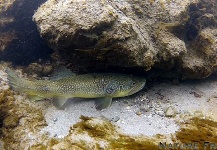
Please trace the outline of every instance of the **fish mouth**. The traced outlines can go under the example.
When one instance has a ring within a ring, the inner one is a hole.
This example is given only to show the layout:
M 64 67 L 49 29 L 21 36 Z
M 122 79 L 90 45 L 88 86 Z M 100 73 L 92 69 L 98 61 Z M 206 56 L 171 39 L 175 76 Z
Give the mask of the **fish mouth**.
M 131 89 L 133 90 L 130 90 L 129 95 L 135 94 L 136 93 L 144 88 L 146 81 L 143 82 L 134 88 Z

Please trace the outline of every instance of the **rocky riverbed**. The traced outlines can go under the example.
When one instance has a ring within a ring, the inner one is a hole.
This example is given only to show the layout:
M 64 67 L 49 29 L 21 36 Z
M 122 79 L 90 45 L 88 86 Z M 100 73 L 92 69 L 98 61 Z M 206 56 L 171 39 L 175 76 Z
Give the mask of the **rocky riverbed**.
M 2 65 L 0 73 L 1 77 L 1 98 L 0 102 L 1 112 L 1 134 L 5 149 L 26 149 L 27 147 L 31 149 L 37 149 L 41 148 L 48 149 L 65 149 L 72 147 L 75 149 L 103 149 L 120 148 L 130 149 L 133 147 L 139 150 L 142 146 L 146 149 L 158 149 L 159 142 L 165 142 L 170 143 L 175 141 L 181 143 L 196 142 L 203 145 L 203 140 L 192 138 L 200 136 L 208 142 L 217 142 L 215 137 L 217 134 L 216 129 L 217 123 L 216 101 L 217 77 L 214 76 L 202 81 L 189 81 L 181 82 L 177 85 L 168 80 L 149 83 L 145 89 L 138 93 L 128 97 L 115 99 L 110 108 L 101 111 L 97 111 L 94 106 L 94 100 L 75 99 L 70 101 L 64 110 L 58 110 L 51 104 L 50 100 L 46 100 L 37 102 L 30 102 L 25 94 L 16 93 L 8 89 L 6 74 Z M 187 135 L 191 132 L 192 139 Z M 20 69 L 16 72 L 21 73 Z M 211 135 L 207 135 L 209 131 Z

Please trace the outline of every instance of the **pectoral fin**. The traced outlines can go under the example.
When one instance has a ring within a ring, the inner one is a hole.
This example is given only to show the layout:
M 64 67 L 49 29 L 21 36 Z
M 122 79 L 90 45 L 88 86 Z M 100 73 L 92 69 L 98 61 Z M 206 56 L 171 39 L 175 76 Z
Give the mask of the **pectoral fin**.
M 37 95 L 27 95 L 28 99 L 33 102 L 36 101 L 45 99 L 43 98 L 45 97 L 41 97 Z
M 112 98 L 108 97 L 104 97 L 106 98 L 100 98 L 95 101 L 95 106 L 97 110 L 101 110 L 107 108 L 111 105 L 112 101 Z
M 54 97 L 52 101 L 53 105 L 59 109 L 63 109 L 64 104 L 66 103 L 68 99 L 64 97 Z

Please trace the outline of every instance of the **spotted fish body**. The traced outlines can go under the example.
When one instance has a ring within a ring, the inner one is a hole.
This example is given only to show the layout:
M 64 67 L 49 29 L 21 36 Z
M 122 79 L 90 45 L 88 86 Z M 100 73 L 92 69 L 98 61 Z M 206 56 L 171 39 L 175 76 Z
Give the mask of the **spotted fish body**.
M 122 97 L 126 96 L 131 95 L 139 91 L 144 87 L 145 83 L 145 79 L 143 78 L 136 77 L 129 75 L 109 73 L 103 74 L 95 74 L 73 75 L 71 73 L 69 77 L 68 75 L 56 80 L 40 80 L 32 81 L 18 78 L 16 74 L 15 75 L 11 69 L 5 69 L 8 74 L 9 85 L 16 91 L 21 92 L 25 92 L 29 95 L 30 99 L 36 100 L 40 100 L 46 98 L 53 98 L 55 102 L 54 103 L 57 107 L 61 106 L 65 103 L 66 99 L 75 97 L 84 98 L 99 98 L 97 105 L 99 110 L 108 107 L 111 103 L 112 98 L 118 97 Z

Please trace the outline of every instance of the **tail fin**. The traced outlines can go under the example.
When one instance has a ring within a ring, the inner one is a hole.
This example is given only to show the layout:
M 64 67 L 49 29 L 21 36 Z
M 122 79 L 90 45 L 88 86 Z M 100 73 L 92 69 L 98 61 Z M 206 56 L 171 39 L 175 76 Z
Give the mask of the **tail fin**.
M 19 78 L 14 71 L 13 72 L 10 68 L 6 68 L 6 73 L 8 74 L 7 79 L 8 77 L 8 83 L 11 89 L 15 91 L 22 91 L 23 87 L 23 82 L 21 81 L 25 79 L 23 79 Z
M 29 100 L 34 101 L 44 99 L 44 97 L 40 95 L 33 93 L 35 92 L 34 90 L 34 86 L 33 82 L 30 81 L 23 78 L 19 78 L 15 72 L 9 68 L 5 68 L 7 69 L 5 70 L 8 75 L 7 77 L 8 79 L 8 83 L 11 89 L 18 92 L 26 92 L 28 96 Z

